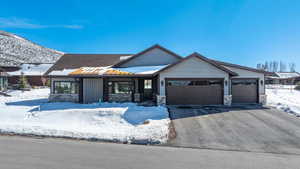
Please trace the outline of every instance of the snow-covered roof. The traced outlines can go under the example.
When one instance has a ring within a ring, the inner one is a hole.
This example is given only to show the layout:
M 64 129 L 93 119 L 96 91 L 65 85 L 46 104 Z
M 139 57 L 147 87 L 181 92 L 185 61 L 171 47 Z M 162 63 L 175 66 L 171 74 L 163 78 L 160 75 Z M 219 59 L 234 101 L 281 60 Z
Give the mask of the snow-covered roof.
M 48 75 L 53 76 L 59 76 L 78 75 L 97 75 L 95 76 L 102 75 L 150 75 L 155 73 L 160 70 L 164 68 L 169 65 L 160 65 L 158 66 L 139 66 L 123 68 L 113 68 L 109 66 L 107 67 L 82 67 L 78 69 L 67 69 L 55 71 L 53 71 Z
M 276 72 L 276 75 L 281 79 L 285 79 L 290 78 L 299 77 L 300 75 L 298 72 Z
M 134 74 L 151 74 L 155 73 L 160 70 L 164 68 L 169 65 L 161 65 L 157 66 L 137 66 L 133 67 L 121 68 L 113 68 L 115 69 L 122 72 L 126 72 Z
M 29 76 L 40 76 L 44 75 L 44 73 L 54 64 L 22 64 L 21 67 L 21 69 L 17 71 L 12 72 L 8 72 L 8 74 L 14 76 L 18 76 L 23 74 Z
M 50 72 L 48 75 L 53 76 L 67 76 L 72 72 L 76 71 L 78 69 L 64 69 L 62 70 L 58 70 Z

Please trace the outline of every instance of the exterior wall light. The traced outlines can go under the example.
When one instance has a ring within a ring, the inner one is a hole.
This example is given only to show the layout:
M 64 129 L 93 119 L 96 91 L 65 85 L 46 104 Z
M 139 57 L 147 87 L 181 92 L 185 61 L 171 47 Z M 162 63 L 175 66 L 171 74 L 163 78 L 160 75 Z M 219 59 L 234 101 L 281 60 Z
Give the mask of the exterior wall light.
M 226 79 L 224 82 L 225 86 L 227 86 L 228 85 L 228 81 Z
M 263 85 L 264 83 L 263 79 L 262 81 L 261 79 L 260 84 Z
M 161 80 L 161 86 L 164 86 L 164 82 L 165 81 Z

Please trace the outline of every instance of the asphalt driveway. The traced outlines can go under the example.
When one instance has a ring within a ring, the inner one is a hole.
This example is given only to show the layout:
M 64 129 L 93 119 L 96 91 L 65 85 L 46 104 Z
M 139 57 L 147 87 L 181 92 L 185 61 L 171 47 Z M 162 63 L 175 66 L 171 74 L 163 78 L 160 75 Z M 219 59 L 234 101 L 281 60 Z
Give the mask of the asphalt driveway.
M 168 145 L 183 147 L 192 147 L 212 149 L 232 150 L 258 152 L 282 153 L 295 154 L 300 154 L 300 118 L 288 114 L 274 109 L 251 106 L 243 106 L 230 108 L 220 107 L 191 107 L 169 107 L 171 117 L 177 134 L 176 138 L 169 141 Z

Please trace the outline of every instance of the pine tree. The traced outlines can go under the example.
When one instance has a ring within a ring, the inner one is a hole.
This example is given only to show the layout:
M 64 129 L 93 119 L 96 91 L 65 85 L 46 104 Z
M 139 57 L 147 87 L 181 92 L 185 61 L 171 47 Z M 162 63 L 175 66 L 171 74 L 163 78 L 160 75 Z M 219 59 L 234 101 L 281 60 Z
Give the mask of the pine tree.
M 19 83 L 19 87 L 22 89 L 24 89 L 28 87 L 29 85 L 26 77 L 25 77 L 23 73 L 22 73 L 20 77 Z

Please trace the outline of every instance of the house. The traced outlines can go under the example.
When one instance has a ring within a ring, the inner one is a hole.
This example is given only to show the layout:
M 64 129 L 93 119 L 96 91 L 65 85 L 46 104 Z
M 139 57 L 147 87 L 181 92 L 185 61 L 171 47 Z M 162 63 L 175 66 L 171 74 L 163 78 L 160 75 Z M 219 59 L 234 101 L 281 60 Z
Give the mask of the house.
M 90 103 L 102 101 L 117 102 L 136 102 L 153 101 L 160 105 L 185 105 L 189 104 L 194 105 L 229 105 L 239 103 L 258 103 L 263 104 L 266 102 L 265 87 L 265 76 L 268 72 L 238 65 L 218 61 L 209 59 L 197 53 L 194 53 L 184 58 L 165 48 L 158 45 L 155 45 L 147 49 L 136 54 L 64 54 L 45 74 L 51 78 L 51 93 L 49 99 L 51 101 L 68 101 L 84 103 Z
M 8 66 L 0 66 L 0 91 L 4 91 L 7 90 L 8 86 L 8 79 L 9 75 L 8 72 L 13 71 L 15 71 L 19 69 L 18 67 Z
M 266 79 L 266 84 L 273 84 L 290 85 L 294 85 L 300 82 L 300 73 L 296 72 L 275 72 L 275 76 L 267 76 Z
M 8 79 L 7 81 L 8 74 L 5 72 L 0 72 L 0 91 L 3 91 L 7 89 L 8 85 Z
M 20 69 L 16 71 L 10 72 L 8 72 L 9 76 L 8 79 L 8 83 L 13 85 L 15 84 L 19 84 L 20 82 L 20 77 L 24 75 L 27 81 L 30 86 L 45 86 L 47 83 L 47 77 L 43 76 L 46 72 L 53 64 L 47 63 L 23 63 L 25 64 L 21 64 Z

